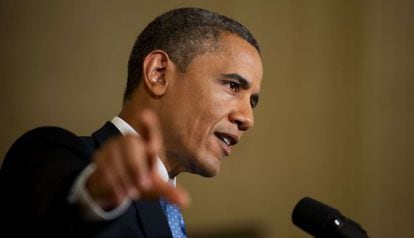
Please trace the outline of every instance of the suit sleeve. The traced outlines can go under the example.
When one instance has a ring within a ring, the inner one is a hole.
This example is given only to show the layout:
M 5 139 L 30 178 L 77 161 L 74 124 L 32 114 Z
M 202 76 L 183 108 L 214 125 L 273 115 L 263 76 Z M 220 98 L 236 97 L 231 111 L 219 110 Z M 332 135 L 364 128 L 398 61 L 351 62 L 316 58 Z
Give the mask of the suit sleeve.
M 87 153 L 77 136 L 66 130 L 54 127 L 45 127 L 32 130 L 18 139 L 10 149 L 5 158 L 0 172 L 1 212 L 1 217 L 4 222 L 0 222 L 1 237 L 26 237 L 36 235 L 47 237 L 87 237 L 97 230 L 102 223 L 89 224 L 82 220 L 77 208 L 67 200 L 71 186 L 79 174 L 89 163 L 91 155 Z

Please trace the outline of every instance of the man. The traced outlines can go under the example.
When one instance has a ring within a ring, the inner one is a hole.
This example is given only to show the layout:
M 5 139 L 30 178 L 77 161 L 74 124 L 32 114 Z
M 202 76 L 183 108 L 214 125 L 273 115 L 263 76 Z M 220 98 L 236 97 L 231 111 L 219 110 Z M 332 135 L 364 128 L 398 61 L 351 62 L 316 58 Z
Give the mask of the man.
M 90 137 L 78 137 L 63 129 L 48 127 L 35 129 L 18 139 L 6 156 L 0 176 L 2 216 L 2 237 L 52 236 L 57 237 L 186 237 L 182 217 L 174 204 L 183 207 L 189 202 L 186 193 L 182 188 L 175 187 L 175 178 L 179 173 L 188 172 L 208 177 L 215 176 L 218 172 L 223 158 L 231 154 L 233 146 L 237 144 L 244 132 L 253 126 L 253 108 L 257 105 L 262 75 L 262 65 L 257 42 L 245 27 L 231 19 L 206 10 L 194 8 L 181 8 L 164 13 L 149 24 L 139 36 L 133 48 L 128 65 L 128 77 L 123 106 L 120 114 L 101 128 Z

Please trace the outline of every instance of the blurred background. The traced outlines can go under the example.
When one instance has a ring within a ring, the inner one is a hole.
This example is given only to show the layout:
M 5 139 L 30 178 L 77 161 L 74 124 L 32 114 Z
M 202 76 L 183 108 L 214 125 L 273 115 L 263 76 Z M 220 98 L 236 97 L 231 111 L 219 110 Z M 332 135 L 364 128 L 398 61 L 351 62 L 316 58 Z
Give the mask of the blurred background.
M 310 196 L 337 208 L 344 214 L 361 223 L 371 237 L 412 237 L 414 205 L 414 37 L 414 0 L 353 0 L 195 1 L 114 1 L 47 1 L 43 0 L 25 1 L 0 0 L 0 124 L 0 154 L 2 158 L 15 139 L 29 129 L 43 125 L 61 126 L 81 135 L 88 135 L 120 111 L 126 76 L 126 66 L 132 44 L 140 31 L 155 17 L 165 11 L 176 7 L 195 6 L 213 10 L 238 20 L 250 29 L 261 45 L 265 73 L 262 88 L 260 105 L 256 111 L 255 126 L 244 138 L 232 156 L 224 162 L 221 172 L 217 177 L 209 179 L 187 174 L 179 176 L 178 182 L 188 189 L 192 197 L 192 206 L 184 211 L 190 237 L 281 237 L 304 238 L 309 236 L 292 225 L 290 219 L 292 209 L 298 200 L 305 196 Z

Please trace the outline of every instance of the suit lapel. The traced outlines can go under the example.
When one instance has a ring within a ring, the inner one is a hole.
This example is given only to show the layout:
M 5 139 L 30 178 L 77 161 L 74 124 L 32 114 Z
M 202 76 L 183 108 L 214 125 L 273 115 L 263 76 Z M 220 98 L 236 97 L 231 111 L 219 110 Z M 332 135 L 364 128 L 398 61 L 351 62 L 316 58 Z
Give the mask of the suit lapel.
M 158 200 L 142 200 L 134 202 L 134 205 L 140 218 L 139 220 L 141 221 L 144 229 L 144 231 L 147 237 L 171 238 L 172 237 L 171 233 L 166 216 L 165 215 Z

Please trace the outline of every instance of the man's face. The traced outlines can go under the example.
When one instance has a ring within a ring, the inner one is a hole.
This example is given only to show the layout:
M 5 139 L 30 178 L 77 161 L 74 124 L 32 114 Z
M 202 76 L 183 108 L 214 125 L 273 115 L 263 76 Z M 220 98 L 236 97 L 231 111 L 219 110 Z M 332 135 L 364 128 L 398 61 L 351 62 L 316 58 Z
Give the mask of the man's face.
M 263 73 L 261 59 L 256 49 L 243 39 L 231 34 L 224 34 L 221 40 L 221 46 L 215 52 L 202 54 L 195 57 L 184 73 L 174 70 L 168 72 L 166 77 L 170 77 L 166 93 L 163 97 L 164 103 L 161 109 L 160 121 L 164 138 L 165 151 L 168 159 L 167 164 L 174 173 L 185 171 L 199 174 L 205 176 L 213 176 L 217 174 L 222 160 L 231 153 L 233 147 L 238 143 L 244 131 L 253 126 L 253 109 L 257 103 Z

